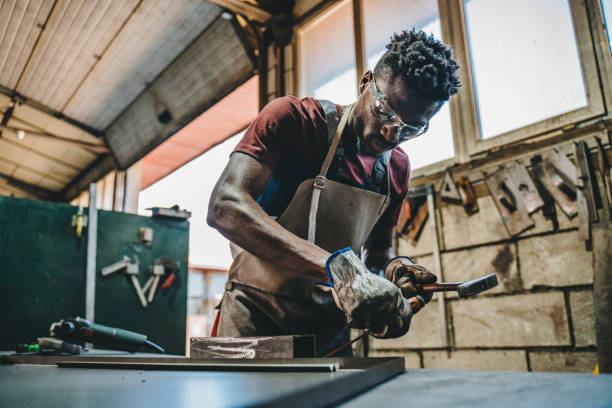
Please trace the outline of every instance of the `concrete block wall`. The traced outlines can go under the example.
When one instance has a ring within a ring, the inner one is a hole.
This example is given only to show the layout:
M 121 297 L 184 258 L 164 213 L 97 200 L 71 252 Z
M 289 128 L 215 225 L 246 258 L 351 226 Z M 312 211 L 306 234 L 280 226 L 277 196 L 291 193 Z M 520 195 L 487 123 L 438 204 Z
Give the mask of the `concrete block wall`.
M 463 281 L 496 272 L 500 285 L 495 289 L 470 299 L 459 299 L 455 292 L 445 294 L 450 346 L 444 349 L 440 317 L 436 298 L 413 318 L 409 333 L 402 338 L 389 340 L 371 339 L 369 356 L 403 355 L 409 367 L 497 370 L 592 372 L 597 364 L 593 299 L 593 281 L 592 254 L 578 236 L 576 218 L 569 220 L 558 207 L 555 220 L 546 219 L 540 211 L 532 215 L 535 227 L 514 238 L 509 237 L 491 196 L 478 197 L 479 212 L 469 217 L 461 206 L 440 203 L 438 211 L 442 273 L 445 281 Z M 399 237 L 397 253 L 413 257 L 422 266 L 433 268 L 432 224 L 428 218 L 416 247 Z

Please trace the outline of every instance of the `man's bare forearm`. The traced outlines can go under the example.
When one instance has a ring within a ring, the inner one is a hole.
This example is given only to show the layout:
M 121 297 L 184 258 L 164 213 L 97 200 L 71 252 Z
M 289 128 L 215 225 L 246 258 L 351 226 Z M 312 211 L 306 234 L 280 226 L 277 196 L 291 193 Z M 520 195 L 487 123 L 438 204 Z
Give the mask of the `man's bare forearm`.
M 290 268 L 310 275 L 319 280 L 327 280 L 325 269 L 325 263 L 330 254 L 326 251 L 286 230 L 265 212 L 257 203 L 253 197 L 260 193 L 264 186 L 258 185 L 263 182 L 255 178 L 254 173 L 261 172 L 264 180 L 269 180 L 269 169 L 263 168 L 251 158 L 239 157 L 239 163 L 230 162 L 214 189 L 209 206 L 207 221 L 214 228 L 231 241 L 259 258 L 273 262 L 280 266 Z

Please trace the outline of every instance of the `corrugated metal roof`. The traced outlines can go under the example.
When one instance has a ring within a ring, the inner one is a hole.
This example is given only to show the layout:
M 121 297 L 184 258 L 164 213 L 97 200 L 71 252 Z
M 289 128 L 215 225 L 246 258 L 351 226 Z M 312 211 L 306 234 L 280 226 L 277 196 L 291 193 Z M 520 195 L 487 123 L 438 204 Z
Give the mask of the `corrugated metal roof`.
M 16 193 L 29 196 L 39 188 L 43 196 L 61 191 L 98 158 L 100 150 L 86 147 L 103 146 L 103 141 L 93 136 L 104 131 L 112 153 L 122 167 L 128 166 L 251 76 L 253 67 L 231 23 L 220 18 L 221 8 L 202 0 L 0 0 L 0 119 L 9 111 L 14 111 L 0 130 L 0 194 Z M 156 121 L 160 103 L 172 112 L 173 120 L 165 126 Z M 23 141 L 17 137 L 17 128 L 29 131 Z
M 167 138 L 196 117 L 253 75 L 253 65 L 231 23 L 225 19 L 219 18 L 174 62 L 157 79 L 106 131 L 106 141 L 121 168 L 125 169 L 138 160 Z M 158 121 L 158 115 L 166 109 L 172 114 L 172 120 L 165 124 Z

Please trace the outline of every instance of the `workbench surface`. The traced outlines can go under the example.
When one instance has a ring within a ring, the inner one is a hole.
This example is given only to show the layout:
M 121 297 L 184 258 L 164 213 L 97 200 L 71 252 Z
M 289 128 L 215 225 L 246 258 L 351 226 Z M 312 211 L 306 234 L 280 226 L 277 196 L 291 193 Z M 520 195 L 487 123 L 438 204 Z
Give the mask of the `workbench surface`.
M 595 375 L 587 374 L 497 371 L 414 369 L 407 369 L 405 373 L 394 378 L 354 398 L 340 406 L 344 408 L 371 407 L 448 407 L 457 408 L 482 406 L 499 408 L 532 407 L 542 408 L 547 407 L 557 408 L 612 407 L 612 374 Z
M 181 407 L 235 407 L 264 405 L 267 401 L 351 374 L 354 370 L 331 372 L 220 372 L 85 368 L 61 368 L 50 365 L 0 365 L 0 407 L 22 406 L 83 407 L 148 406 Z M 440 407 L 450 406 L 454 408 L 479 406 L 496 407 L 612 407 L 612 375 L 599 375 L 552 373 L 496 372 L 452 370 L 410 369 L 404 373 L 346 401 L 341 407 L 401 407 L 405 406 Z M 317 396 L 308 394 L 305 406 L 317 407 Z

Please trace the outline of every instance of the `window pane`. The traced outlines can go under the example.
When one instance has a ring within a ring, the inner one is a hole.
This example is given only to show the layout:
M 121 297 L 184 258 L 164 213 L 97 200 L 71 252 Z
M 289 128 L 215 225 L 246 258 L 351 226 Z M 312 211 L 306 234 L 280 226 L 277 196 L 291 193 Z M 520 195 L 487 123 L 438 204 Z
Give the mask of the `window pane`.
M 612 35 L 611 37 L 612 31 L 612 0 L 602 0 L 602 6 L 608 37 L 609 42 L 611 51 L 612 51 Z
M 326 99 L 339 104 L 351 104 L 357 99 L 357 82 L 355 64 L 352 6 L 350 1 L 345 1 L 342 5 L 336 8 L 314 23 L 299 32 L 300 49 L 300 93 L 302 97 L 310 96 L 320 99 Z
M 587 105 L 586 97 L 570 10 L 567 0 L 468 0 L 465 7 L 468 32 L 482 138 L 489 138 Z
M 364 0 L 363 4 L 366 63 L 368 69 L 373 69 L 378 60 L 386 50 L 385 46 L 389 41 L 392 34 L 413 28 L 420 29 L 432 34 L 438 39 L 442 39 L 437 0 L 415 0 L 411 1 L 399 0 Z M 412 169 L 422 167 L 443 160 L 454 157 L 454 148 L 449 105 L 447 102 L 431 121 L 429 131 L 422 136 L 404 143 L 400 146 L 409 154 Z

